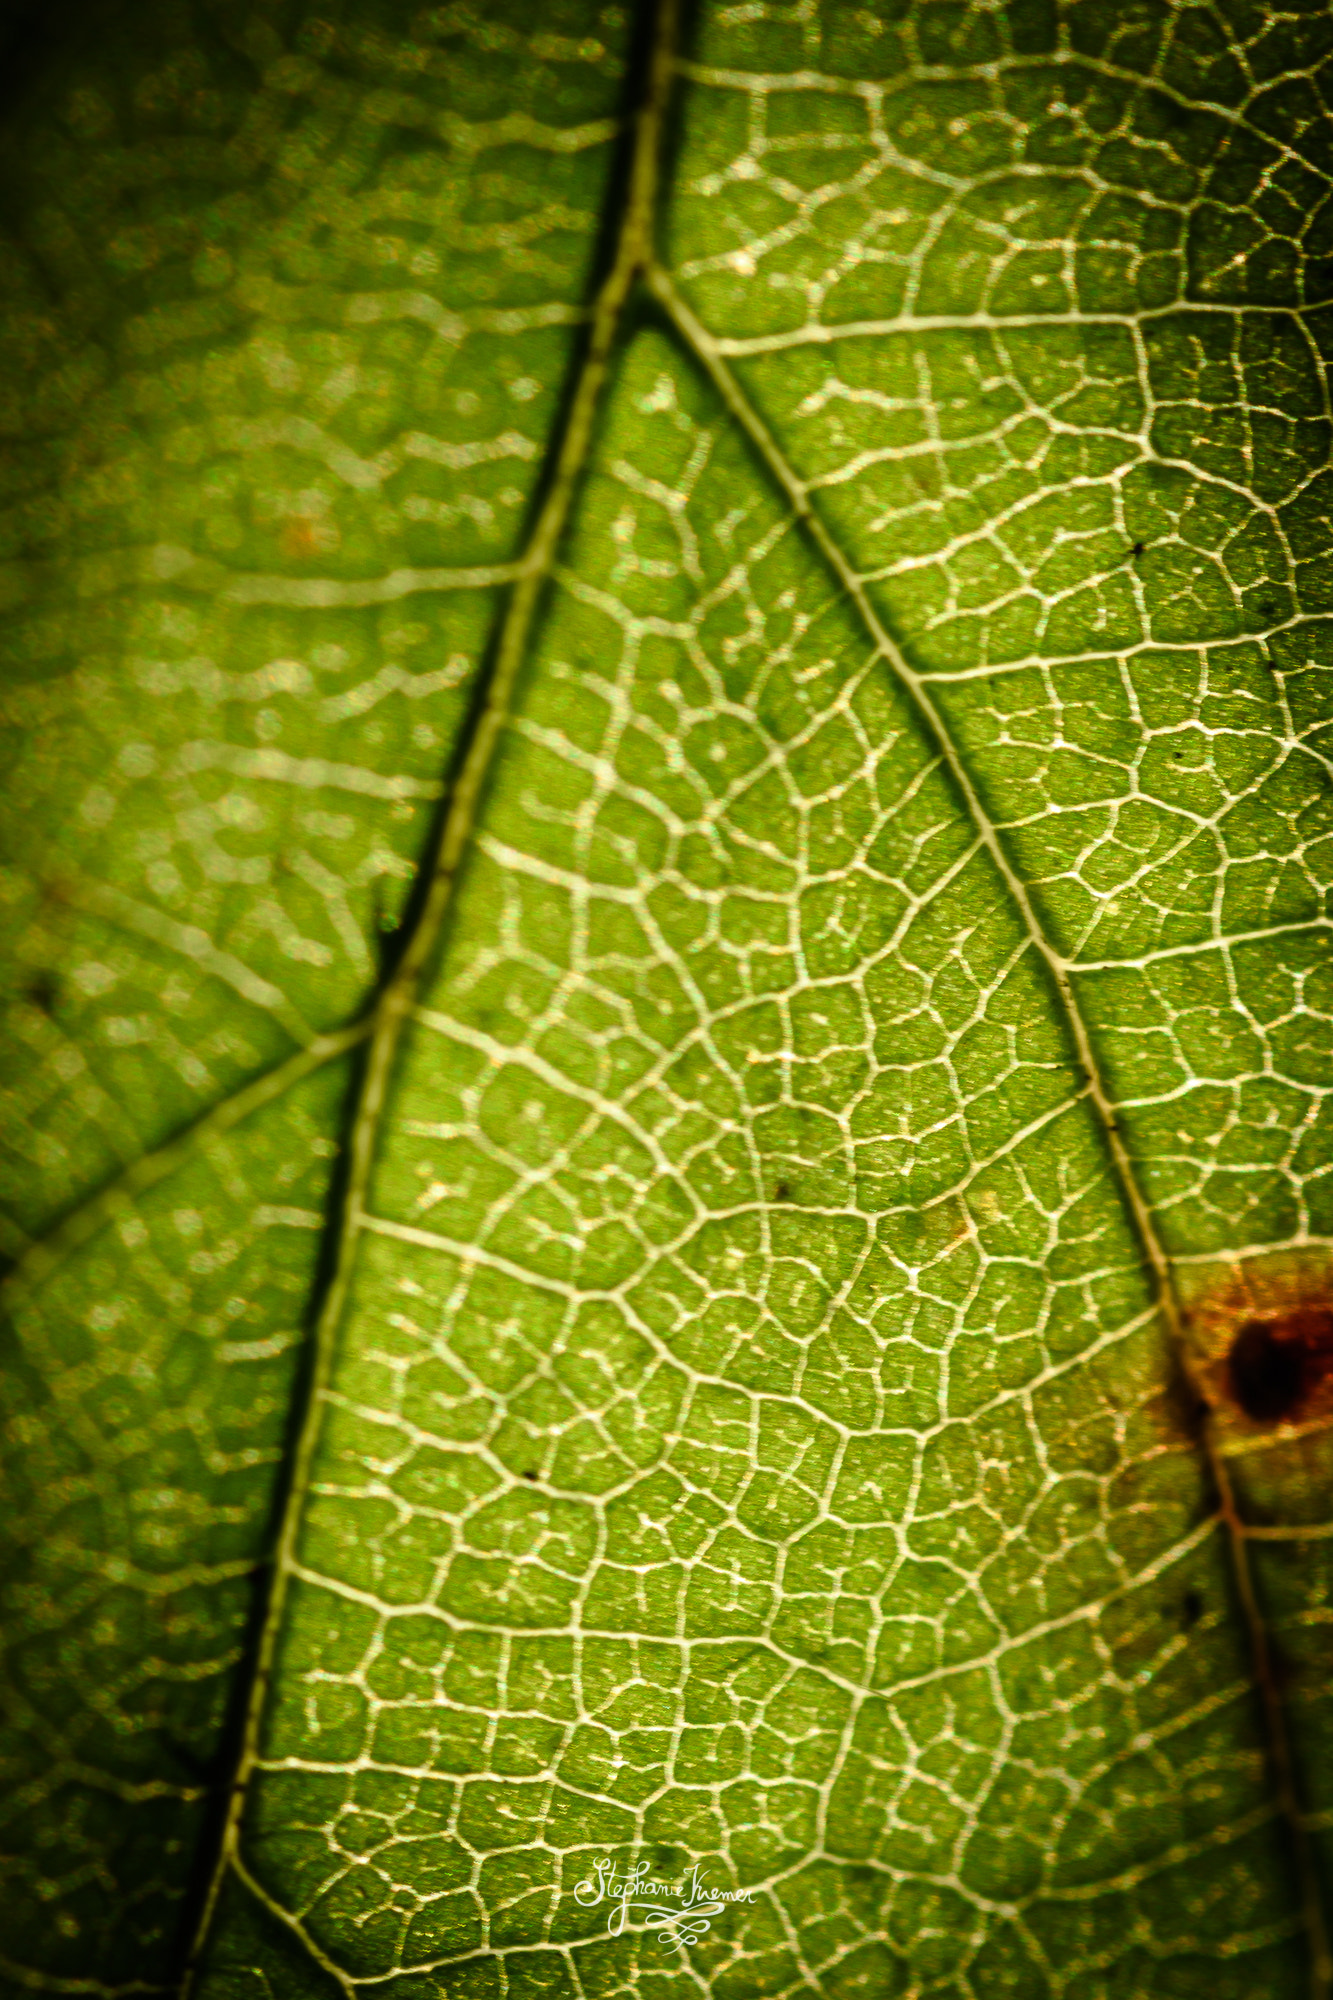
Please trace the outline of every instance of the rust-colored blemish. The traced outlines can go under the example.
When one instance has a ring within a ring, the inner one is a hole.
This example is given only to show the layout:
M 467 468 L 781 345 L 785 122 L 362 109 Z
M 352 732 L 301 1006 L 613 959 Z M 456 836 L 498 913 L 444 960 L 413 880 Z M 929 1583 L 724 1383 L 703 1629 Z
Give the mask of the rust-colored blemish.
M 284 521 L 281 532 L 281 544 L 283 553 L 286 557 L 297 559 L 315 554 L 319 546 L 315 523 L 309 519 L 297 517 Z
M 1227 1413 L 1243 1430 L 1256 1431 L 1333 1420 L 1333 1264 L 1326 1258 L 1284 1256 L 1236 1263 L 1213 1273 L 1184 1303 L 1183 1314 L 1191 1374 L 1201 1396 L 1214 1410 Z
M 329 553 L 337 547 L 340 537 L 333 523 L 322 517 L 307 515 L 292 515 L 283 520 L 280 537 L 283 556 L 296 560 Z

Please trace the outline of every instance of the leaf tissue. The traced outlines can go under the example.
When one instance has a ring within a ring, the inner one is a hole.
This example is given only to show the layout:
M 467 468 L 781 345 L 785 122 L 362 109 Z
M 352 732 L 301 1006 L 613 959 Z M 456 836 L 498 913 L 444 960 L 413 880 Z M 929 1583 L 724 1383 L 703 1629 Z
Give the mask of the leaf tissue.
M 8 9 L 0 167 L 0 927 L 3 970 L 0 1981 L 6 1994 L 295 2000 L 1330 2000 L 1333 1845 L 1333 963 L 1332 15 L 1316 0 L 633 0 L 75 0 Z

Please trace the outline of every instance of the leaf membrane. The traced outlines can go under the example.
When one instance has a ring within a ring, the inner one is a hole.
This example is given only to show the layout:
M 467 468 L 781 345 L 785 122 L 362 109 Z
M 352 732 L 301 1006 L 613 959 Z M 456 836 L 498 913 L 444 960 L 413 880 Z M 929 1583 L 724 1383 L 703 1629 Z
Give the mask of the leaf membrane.
M 1324 15 L 923 3 L 884 11 L 766 4 L 701 9 L 678 83 L 679 139 L 659 235 L 684 311 L 626 333 L 441 949 L 390 1076 L 364 1215 L 343 1215 L 325 1163 L 347 1083 L 331 1064 L 125 1202 L 23 1301 L 10 1463 L 32 1536 L 16 1631 L 25 1978 L 165 1979 L 226 1697 L 246 1699 L 244 1577 L 263 1550 L 299 1323 L 324 1213 L 359 1245 L 311 1466 L 288 1506 L 300 1538 L 238 1832 L 193 1989 L 202 1995 L 659 1992 L 1084 1997 L 1321 1992 L 1320 1849 L 1326 1842 L 1326 1419 L 1234 1416 L 1216 1371 L 1247 1316 L 1320 1263 L 1328 1182 L 1326 468 Z M 476 682 L 544 465 L 604 216 L 626 27 L 619 13 L 356 10 L 332 20 L 209 15 L 210 59 L 122 41 L 120 94 L 81 82 L 24 221 L 28 260 L 63 303 L 14 312 L 39 500 L 16 503 L 15 719 L 60 730 L 57 755 L 33 742 L 15 790 L 18 1001 L 20 1130 L 13 1245 L 367 998 L 420 841 Z M 751 1889 L 679 1958 L 571 1893 L 607 1852 Z M 258 1314 L 239 1374 L 214 1325 L 232 1261 Z M 307 1207 L 275 1194 L 300 1155 Z

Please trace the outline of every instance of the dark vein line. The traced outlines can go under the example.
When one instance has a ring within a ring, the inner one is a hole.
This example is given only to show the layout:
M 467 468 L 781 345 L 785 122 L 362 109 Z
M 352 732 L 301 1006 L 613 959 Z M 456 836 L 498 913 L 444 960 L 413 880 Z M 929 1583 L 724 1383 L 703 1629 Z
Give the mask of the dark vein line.
M 593 304 L 587 347 L 554 456 L 551 481 L 518 569 L 485 688 L 474 712 L 471 735 L 439 829 L 435 850 L 424 862 L 426 885 L 410 934 L 369 1018 L 369 1046 L 352 1119 L 347 1174 L 336 1224 L 331 1273 L 315 1325 L 304 1401 L 297 1415 L 291 1474 L 277 1536 L 268 1594 L 220 1836 L 181 1983 L 179 2000 L 190 2000 L 227 1874 L 240 1871 L 240 1837 L 247 1793 L 259 1757 L 263 1726 L 341 1325 L 395 1056 L 444 924 L 532 634 L 535 619 L 590 451 L 596 419 L 625 305 L 650 260 L 659 163 L 674 65 L 679 0 L 655 0 L 644 96 L 637 110 L 613 258 Z
M 31 1290 L 44 1281 L 72 1253 L 120 1215 L 129 1211 L 140 1196 L 179 1168 L 197 1152 L 294 1087 L 309 1074 L 353 1049 L 370 1035 L 373 1019 L 369 1015 L 346 1028 L 321 1035 L 199 1116 L 162 1145 L 139 1159 L 87 1198 L 21 1252 L 0 1282 L 4 1290 Z
M 913 671 L 872 604 L 865 587 L 811 502 L 809 491 L 790 466 L 758 411 L 749 401 L 714 340 L 677 291 L 669 274 L 654 262 L 645 273 L 645 282 L 775 481 L 859 615 L 876 651 L 897 678 L 938 747 L 981 839 L 994 862 L 1045 965 L 1067 1023 L 1116 1178 L 1150 1268 L 1170 1347 L 1188 1380 L 1191 1376 L 1182 1313 L 1171 1264 L 1120 1129 L 1114 1102 L 1099 1067 L 1092 1039 L 1073 988 L 1068 964 L 1047 939 L 1025 881 L 1017 873 L 925 681 Z M 1309 2000 L 1329 2000 L 1333 1992 L 1333 1966 L 1313 1850 L 1300 1804 L 1289 1735 L 1268 1638 L 1253 1583 L 1246 1536 L 1226 1464 L 1207 1416 L 1199 1428 L 1201 1447 L 1226 1529 L 1234 1582 L 1247 1629 L 1253 1675 L 1263 1709 L 1270 1771 L 1278 1807 L 1292 1841 L 1301 1911 L 1310 1950 Z

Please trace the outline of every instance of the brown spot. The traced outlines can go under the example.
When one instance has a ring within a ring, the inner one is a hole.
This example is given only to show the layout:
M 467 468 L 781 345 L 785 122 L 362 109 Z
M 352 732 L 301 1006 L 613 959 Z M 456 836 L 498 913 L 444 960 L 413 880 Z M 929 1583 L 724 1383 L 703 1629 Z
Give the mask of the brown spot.
M 67 878 L 56 875 L 42 877 L 39 883 L 39 894 L 42 904 L 48 906 L 52 904 L 64 907 L 74 906 L 77 901 L 73 885 Z
M 1333 1418 L 1333 1271 L 1325 1258 L 1274 1256 L 1228 1267 L 1188 1302 L 1184 1316 L 1193 1374 L 1205 1399 L 1219 1408 L 1229 1410 L 1245 1429 Z
M 1333 1368 L 1333 1309 L 1310 1305 L 1272 1319 L 1248 1319 L 1235 1336 L 1228 1354 L 1229 1383 L 1236 1401 L 1247 1416 L 1258 1423 L 1290 1419 Z
M 774 1193 L 774 1200 L 780 1202 L 790 1199 L 790 1188 L 788 1182 L 779 1180 L 776 1185 Z
M 294 518 L 284 522 L 281 534 L 283 554 L 289 557 L 298 558 L 314 554 L 317 547 L 314 523 L 308 519 Z
M 975 1235 L 976 1228 L 972 1215 L 966 1203 L 960 1199 L 954 1198 L 947 1205 L 946 1214 L 951 1220 L 950 1232 L 947 1240 L 951 1249 Z M 995 1216 L 986 1215 L 985 1220 L 993 1221 Z
M 283 522 L 280 539 L 283 554 L 288 558 L 298 560 L 328 553 L 336 547 L 340 538 L 334 525 L 327 520 L 310 516 L 289 516 Z

